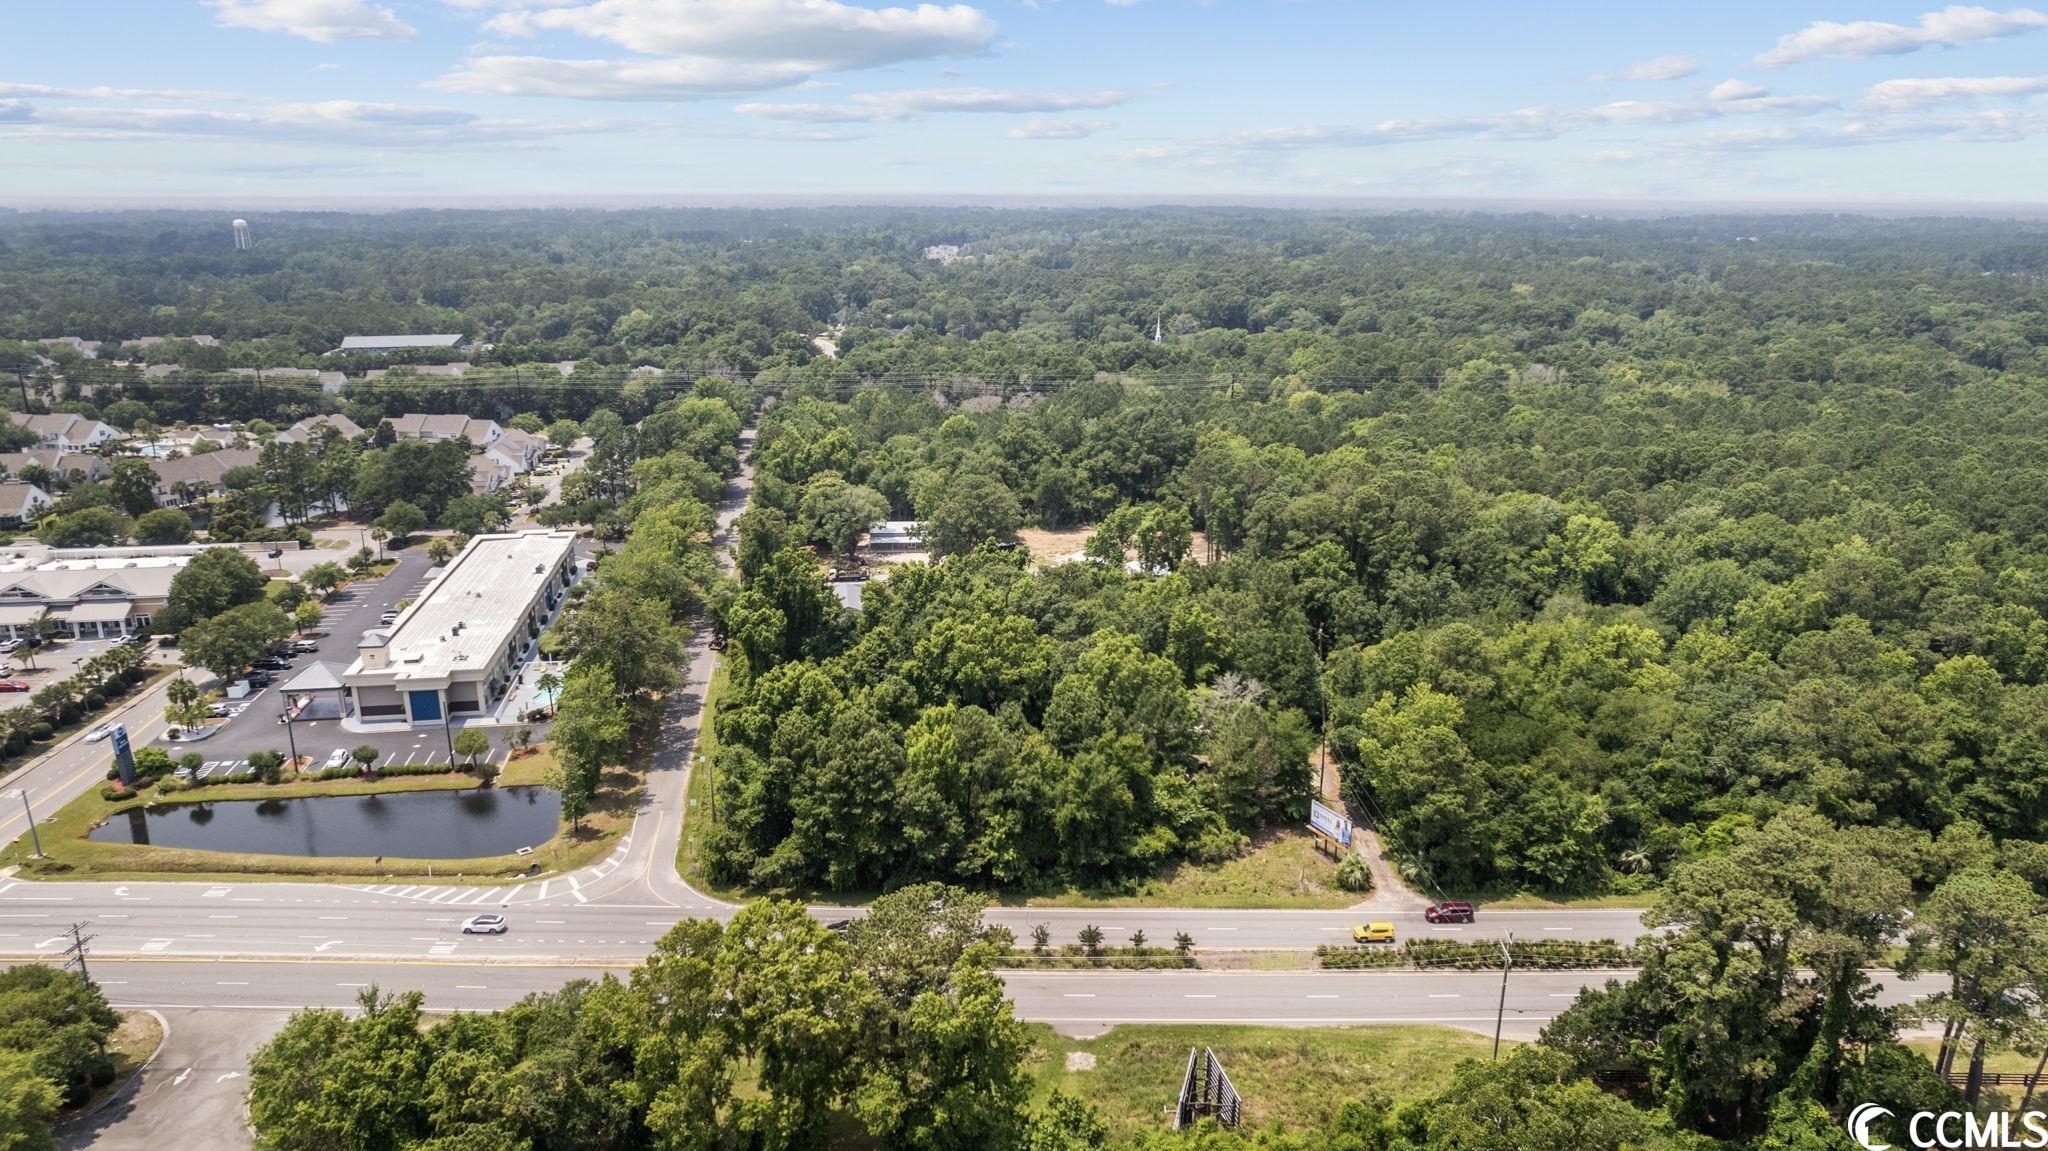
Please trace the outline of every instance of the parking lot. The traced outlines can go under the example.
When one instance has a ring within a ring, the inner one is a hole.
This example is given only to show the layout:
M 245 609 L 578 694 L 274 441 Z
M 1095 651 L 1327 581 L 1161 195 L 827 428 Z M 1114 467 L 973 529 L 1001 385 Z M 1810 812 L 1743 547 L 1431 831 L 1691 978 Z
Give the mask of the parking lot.
M 4 677 L 29 684 L 32 691 L 70 677 L 88 660 L 109 650 L 114 645 L 113 637 L 103 639 L 59 639 L 40 646 L 31 653 L 19 650 L 6 655 Z M 0 694 L 0 707 L 10 706 L 6 696 Z
M 363 732 L 346 730 L 338 719 L 303 719 L 284 725 L 285 700 L 278 689 L 316 662 L 351 663 L 362 633 L 377 626 L 383 614 L 417 597 L 433 571 L 422 547 L 398 553 L 398 565 L 381 580 L 356 582 L 326 601 L 318 652 L 294 657 L 291 668 L 274 671 L 275 681 L 240 699 L 224 701 L 232 716 L 214 726 L 217 734 L 200 741 L 153 741 L 175 757 L 194 752 L 204 758 L 207 775 L 247 775 L 246 759 L 255 752 L 270 750 L 310 757 L 316 766 L 323 765 L 334 751 L 368 745 L 381 751 L 380 764 L 446 763 L 459 758 L 452 755 L 453 736 L 460 728 Z M 482 729 L 493 738 L 489 761 L 502 764 L 509 757 L 511 728 L 491 727 Z M 545 724 L 533 725 L 536 741 L 544 736 Z

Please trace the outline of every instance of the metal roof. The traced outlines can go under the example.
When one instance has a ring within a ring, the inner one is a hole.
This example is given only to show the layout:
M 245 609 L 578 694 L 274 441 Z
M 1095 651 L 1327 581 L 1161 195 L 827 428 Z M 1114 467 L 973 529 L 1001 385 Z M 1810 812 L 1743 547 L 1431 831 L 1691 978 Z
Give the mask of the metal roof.
M 347 336 L 343 338 L 340 351 L 453 347 L 460 343 L 462 336 L 458 334 L 417 334 L 362 336 Z

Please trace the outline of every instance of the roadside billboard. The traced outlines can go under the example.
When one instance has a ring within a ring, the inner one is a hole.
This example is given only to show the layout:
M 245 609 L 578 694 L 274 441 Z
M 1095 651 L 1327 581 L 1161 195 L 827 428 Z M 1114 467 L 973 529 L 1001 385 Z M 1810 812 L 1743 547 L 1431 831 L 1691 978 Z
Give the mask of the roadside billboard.
M 1312 800 L 1308 826 L 1311 831 L 1344 847 L 1351 846 L 1353 828 L 1351 821 L 1318 800 Z

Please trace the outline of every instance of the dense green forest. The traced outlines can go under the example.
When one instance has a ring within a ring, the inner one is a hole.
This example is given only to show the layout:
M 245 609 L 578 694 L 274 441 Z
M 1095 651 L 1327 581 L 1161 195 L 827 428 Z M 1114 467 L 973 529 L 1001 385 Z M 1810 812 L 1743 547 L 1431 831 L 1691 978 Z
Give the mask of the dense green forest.
M 252 1118 L 267 1147 L 1096 1147 L 1111 1142 L 1085 1106 L 1025 1097 L 1019 1039 L 965 894 L 903 885 L 931 879 L 978 891 L 1119 887 L 1179 861 L 1219 861 L 1301 815 L 1325 733 L 1349 804 L 1429 893 L 1640 893 L 1664 935 L 1643 944 L 1640 976 L 1583 994 L 1535 1044 L 1417 1101 L 1333 1100 L 1321 1130 L 1148 1136 L 1135 1146 L 1409 1149 L 1838 1148 L 1848 1105 L 1984 1106 L 1987 1051 L 2047 1052 L 2048 908 L 2048 229 L 2006 221 L 1799 216 L 1630 219 L 1197 210 L 822 210 L 258 217 L 255 251 L 228 252 L 219 222 L 186 214 L 0 215 L 0 338 L 207 336 L 136 351 L 190 370 L 153 377 L 60 347 L 0 343 L 23 405 L 90 412 L 129 429 L 190 419 L 285 422 L 313 412 L 461 411 L 591 434 L 594 454 L 548 515 L 619 544 L 543 643 L 572 660 L 554 733 L 565 812 L 576 819 L 610 767 L 644 747 L 682 670 L 683 628 L 703 616 L 730 640 L 707 865 L 720 882 L 777 890 L 878 891 L 879 930 L 833 935 L 784 903 L 675 929 L 642 972 L 427 1028 L 406 997 L 300 1017 L 253 1065 Z M 262 482 L 448 518 L 470 511 L 437 462 L 325 439 Z M 353 378 L 338 395 L 229 368 L 385 366 L 326 354 L 345 333 L 460 331 L 468 375 Z M 920 521 L 933 561 L 897 568 L 849 613 L 819 578 L 881 517 Z M 755 500 L 737 525 L 738 579 L 715 572 L 710 515 L 747 423 L 757 426 Z M 1868 970 L 1880 963 L 1950 975 L 1910 1008 L 1877 1008 Z M 1939 1071 L 1970 1071 L 1959 1092 L 1894 1037 L 1905 1024 L 1940 1028 Z M 1073 563 L 1014 546 L 1028 529 L 1076 529 Z M 1593 1085 L 1595 1072 L 1641 1085 L 1620 1096 Z
M 853 889 L 916 877 L 1012 886 L 1120 882 L 1171 860 L 1227 858 L 1262 827 L 1299 818 L 1315 738 L 1327 729 L 1353 811 L 1379 823 L 1419 884 L 1440 890 L 1634 891 L 1792 806 L 1896 833 L 1904 851 L 1951 833 L 2033 843 L 2048 801 L 2048 571 L 2044 571 L 2048 230 L 2024 222 L 1807 216 L 1628 219 L 1198 210 L 850 210 L 289 215 L 259 221 L 254 252 L 225 251 L 216 222 L 186 214 L 0 216 L 0 335 L 218 335 L 220 348 L 158 343 L 147 356 L 204 354 L 210 367 L 317 364 L 345 331 L 450 330 L 479 341 L 476 375 L 351 381 L 340 394 L 213 373 L 149 378 L 55 347 L 48 366 L 16 346 L 32 403 L 97 412 L 128 426 L 194 416 L 277 420 L 338 405 L 364 423 L 411 408 L 584 423 L 601 441 L 595 463 L 551 515 L 621 538 L 668 491 L 708 504 L 731 467 L 732 419 L 762 397 L 756 502 L 741 524 L 743 584 L 659 593 L 675 611 L 706 601 L 742 657 L 724 734 L 716 870 L 727 881 Z M 308 452 L 306 496 L 346 489 L 371 514 L 398 502 L 468 519 L 472 500 L 419 483 L 444 471 L 326 441 Z M 880 516 L 922 520 L 942 565 L 897 573 L 849 617 L 817 582 L 816 552 L 844 551 Z M 978 546 L 1027 527 L 1093 527 L 1092 562 L 1046 567 Z M 680 446 L 694 463 L 683 477 L 640 462 Z

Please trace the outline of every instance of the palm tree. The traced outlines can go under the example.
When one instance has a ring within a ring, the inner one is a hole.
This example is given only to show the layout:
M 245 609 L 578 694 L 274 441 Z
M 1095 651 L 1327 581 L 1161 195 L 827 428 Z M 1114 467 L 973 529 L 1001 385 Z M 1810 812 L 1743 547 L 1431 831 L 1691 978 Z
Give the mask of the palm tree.
M 552 670 L 542 671 L 537 679 L 536 684 L 538 691 L 548 697 L 551 716 L 557 713 L 559 702 L 559 692 L 563 683 L 561 677 Z

